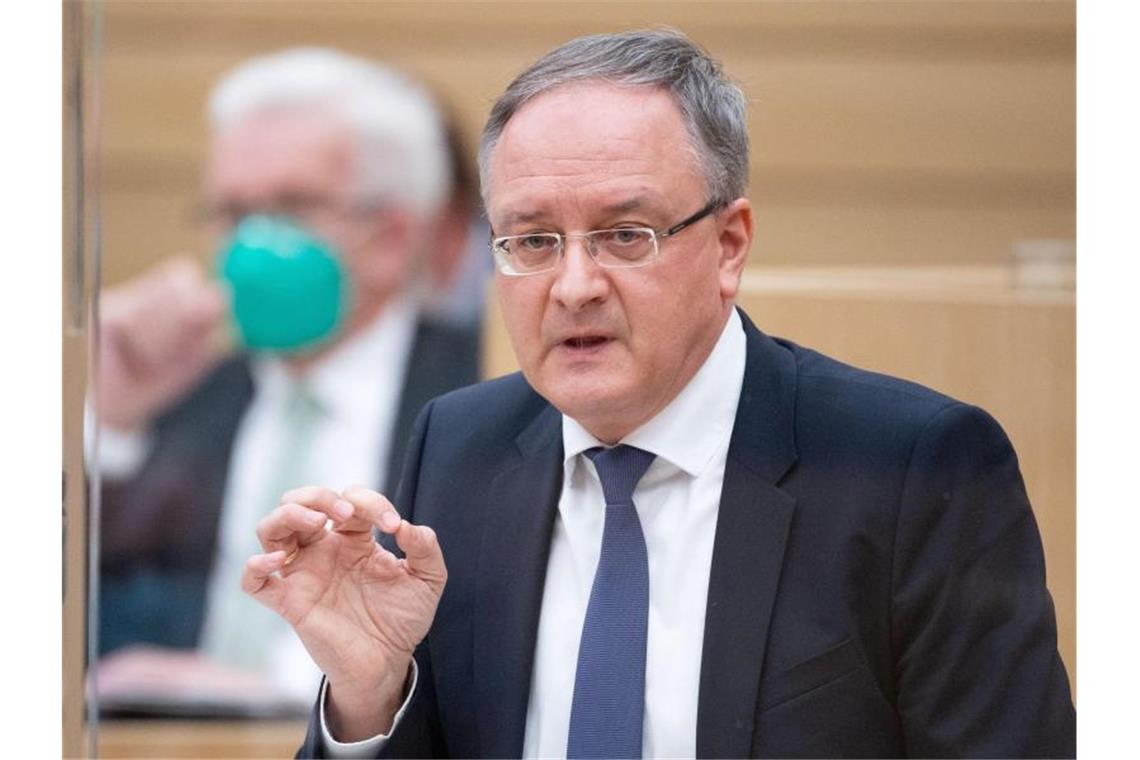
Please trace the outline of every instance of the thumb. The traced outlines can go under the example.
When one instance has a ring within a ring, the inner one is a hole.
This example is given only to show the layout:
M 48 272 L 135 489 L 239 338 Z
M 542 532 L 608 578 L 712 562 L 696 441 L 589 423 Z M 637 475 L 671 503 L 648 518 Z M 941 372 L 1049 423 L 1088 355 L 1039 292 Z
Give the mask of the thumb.
M 415 525 L 403 519 L 395 535 L 397 544 L 405 556 L 406 565 L 410 573 L 423 580 L 436 589 L 437 593 L 441 593 L 447 577 L 447 572 L 440 546 L 434 530 L 427 526 Z
M 285 551 L 278 550 L 267 554 L 254 555 L 247 560 L 241 579 L 241 587 L 244 592 L 274 612 L 282 615 L 282 610 L 285 591 L 284 582 L 274 575 L 286 564 L 287 555 Z

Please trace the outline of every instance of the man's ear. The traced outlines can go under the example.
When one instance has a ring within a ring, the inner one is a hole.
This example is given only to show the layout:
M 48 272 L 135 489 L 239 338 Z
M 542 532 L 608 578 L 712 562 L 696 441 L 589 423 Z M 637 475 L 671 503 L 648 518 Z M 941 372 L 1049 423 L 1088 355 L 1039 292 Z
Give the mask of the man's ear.
M 745 198 L 739 198 L 729 204 L 720 212 L 718 225 L 720 250 L 719 271 L 722 298 L 729 302 L 734 299 L 738 290 L 742 272 L 747 260 L 753 236 L 752 212 L 750 202 Z
M 426 256 L 426 263 L 433 286 L 445 290 L 452 285 L 464 260 L 471 231 L 471 214 L 466 200 L 457 196 L 448 201 L 438 215 L 430 234 Z

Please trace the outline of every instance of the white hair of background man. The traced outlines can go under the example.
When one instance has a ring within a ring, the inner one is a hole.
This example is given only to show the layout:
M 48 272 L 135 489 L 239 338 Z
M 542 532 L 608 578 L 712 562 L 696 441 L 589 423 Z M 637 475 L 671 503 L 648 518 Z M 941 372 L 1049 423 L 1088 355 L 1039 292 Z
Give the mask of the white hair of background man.
M 425 216 L 437 210 L 449 195 L 451 180 L 446 141 L 441 117 L 429 93 L 404 75 L 381 64 L 330 49 L 318 48 L 296 48 L 251 59 L 224 76 L 212 90 L 208 107 L 210 121 L 215 130 L 223 129 L 248 117 L 272 109 L 325 109 L 343 119 L 358 141 L 358 173 L 357 200 L 368 203 L 396 204 Z

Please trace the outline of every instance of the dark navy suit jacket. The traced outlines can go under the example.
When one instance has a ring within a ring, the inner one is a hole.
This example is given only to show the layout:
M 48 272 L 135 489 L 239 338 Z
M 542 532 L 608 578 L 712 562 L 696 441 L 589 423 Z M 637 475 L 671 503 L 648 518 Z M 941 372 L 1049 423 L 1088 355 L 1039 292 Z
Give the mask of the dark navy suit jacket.
M 124 482 L 103 484 L 101 525 L 100 652 L 107 652 L 132 642 L 189 648 L 197 646 L 204 615 L 209 576 L 216 553 L 218 529 L 233 443 L 240 421 L 254 394 L 248 359 L 241 357 L 225 362 L 186 397 L 156 420 L 154 444 L 140 475 Z M 386 483 L 376 485 L 394 493 L 412 424 L 427 400 L 478 380 L 479 332 L 423 318 L 417 324 L 393 430 L 377 432 L 377 436 L 392 435 Z
M 794 344 L 762 335 L 745 317 L 748 362 L 728 455 L 714 548 L 701 659 L 696 745 L 699 757 L 1074 756 L 1075 717 L 1066 674 L 1057 652 L 1054 609 L 1046 587 L 1041 541 L 1012 448 L 998 424 L 984 412 L 910 383 L 854 369 Z M 419 683 L 408 709 L 383 751 L 388 756 L 513 757 L 521 754 L 541 598 L 563 467 L 561 416 L 517 374 L 445 395 L 427 406 L 415 426 L 396 503 L 407 518 L 436 529 L 450 573 L 431 631 L 417 652 Z M 301 757 L 323 753 L 315 712 Z

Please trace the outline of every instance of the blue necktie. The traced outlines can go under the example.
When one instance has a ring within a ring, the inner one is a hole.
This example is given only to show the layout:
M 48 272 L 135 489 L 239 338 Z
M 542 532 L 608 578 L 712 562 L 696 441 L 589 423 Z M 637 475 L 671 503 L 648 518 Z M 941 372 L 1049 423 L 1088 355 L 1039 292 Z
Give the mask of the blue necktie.
M 594 448 L 584 452 L 595 464 L 605 497 L 605 517 L 601 551 L 582 631 L 571 713 L 567 753 L 568 758 L 641 758 L 649 589 L 648 559 L 644 536 L 632 498 L 633 490 L 653 460 L 654 454 L 629 446 L 622 445 L 609 449 Z

